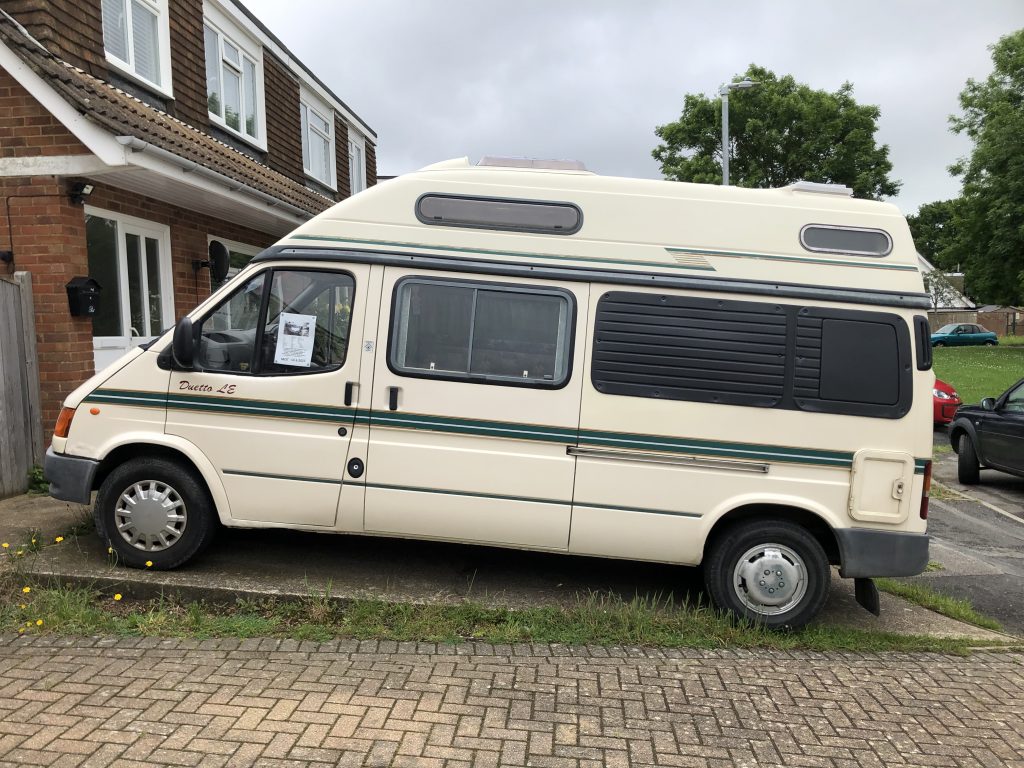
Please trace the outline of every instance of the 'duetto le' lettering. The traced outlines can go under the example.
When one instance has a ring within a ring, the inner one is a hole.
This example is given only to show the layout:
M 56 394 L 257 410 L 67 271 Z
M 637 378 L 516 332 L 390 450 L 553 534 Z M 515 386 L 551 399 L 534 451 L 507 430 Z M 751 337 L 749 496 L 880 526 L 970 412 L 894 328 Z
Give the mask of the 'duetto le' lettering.
M 193 384 L 187 380 L 182 380 L 179 384 L 179 390 L 183 390 L 199 392 L 213 392 L 213 386 L 202 384 Z

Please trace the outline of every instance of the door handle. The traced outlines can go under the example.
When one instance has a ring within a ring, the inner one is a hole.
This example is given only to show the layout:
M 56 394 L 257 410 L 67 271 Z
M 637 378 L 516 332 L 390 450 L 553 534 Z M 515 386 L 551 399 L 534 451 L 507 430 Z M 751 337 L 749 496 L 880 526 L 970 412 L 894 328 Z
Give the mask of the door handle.
M 400 387 L 394 386 L 390 386 L 388 389 L 388 394 L 389 410 L 396 411 L 398 407 L 398 398 Z
M 345 383 L 344 394 L 344 406 L 351 406 L 353 401 L 353 392 L 357 382 L 349 381 Z

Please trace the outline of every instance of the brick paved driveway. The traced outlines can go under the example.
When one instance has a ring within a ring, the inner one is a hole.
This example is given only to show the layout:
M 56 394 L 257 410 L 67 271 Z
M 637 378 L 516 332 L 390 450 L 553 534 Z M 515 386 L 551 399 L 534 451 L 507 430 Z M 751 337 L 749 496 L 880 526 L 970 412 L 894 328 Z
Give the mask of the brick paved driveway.
M 1024 655 L 981 654 L 965 659 L 928 655 L 831 655 L 810 653 L 673 651 L 622 649 L 358 642 L 309 643 L 269 640 L 193 640 L 0 637 L 0 765 L 397 766 L 769 766 L 1024 766 Z

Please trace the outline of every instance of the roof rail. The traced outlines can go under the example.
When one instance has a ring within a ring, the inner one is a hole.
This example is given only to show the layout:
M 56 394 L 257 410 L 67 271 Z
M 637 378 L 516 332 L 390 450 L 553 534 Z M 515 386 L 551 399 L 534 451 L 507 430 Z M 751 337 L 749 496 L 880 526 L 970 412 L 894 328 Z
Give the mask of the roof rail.
M 485 156 L 478 162 L 478 166 L 484 166 L 569 171 L 588 171 L 583 162 L 576 160 L 552 159 L 540 159 L 520 157 Z
M 851 197 L 853 196 L 853 189 L 843 184 L 823 183 L 800 180 L 783 188 L 799 192 L 808 192 L 822 194 L 830 194 Z

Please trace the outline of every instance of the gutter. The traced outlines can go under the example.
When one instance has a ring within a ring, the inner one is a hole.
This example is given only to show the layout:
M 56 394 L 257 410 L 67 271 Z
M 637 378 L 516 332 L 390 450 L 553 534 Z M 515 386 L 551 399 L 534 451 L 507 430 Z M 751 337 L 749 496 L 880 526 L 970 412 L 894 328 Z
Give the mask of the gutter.
M 202 177 L 226 186 L 230 192 L 240 192 L 264 203 L 271 207 L 277 208 L 304 221 L 311 219 L 315 214 L 283 201 L 271 195 L 197 163 L 179 156 L 167 150 L 133 136 L 124 135 L 115 137 L 117 142 L 134 152 L 150 154 L 179 168 L 185 173 L 194 173 Z

